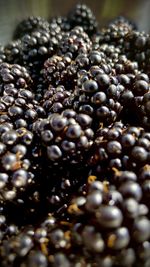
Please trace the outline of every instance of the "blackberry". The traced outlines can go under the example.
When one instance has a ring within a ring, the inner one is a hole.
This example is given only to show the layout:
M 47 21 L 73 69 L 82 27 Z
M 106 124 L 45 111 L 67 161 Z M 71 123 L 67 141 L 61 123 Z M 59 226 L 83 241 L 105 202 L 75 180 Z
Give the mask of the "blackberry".
M 48 59 L 44 62 L 44 67 L 42 71 L 43 76 L 44 76 L 46 81 L 50 84 L 52 84 L 55 86 L 62 84 L 66 85 L 66 84 L 71 87 L 71 82 L 76 73 L 76 68 L 71 67 L 71 59 L 68 55 L 64 56 L 60 57 L 61 56 L 54 55 L 54 56 Z
M 70 23 L 72 27 L 78 26 L 82 27 L 85 32 L 90 36 L 97 32 L 97 28 L 98 24 L 94 15 L 89 7 L 88 7 L 84 4 L 77 4 L 70 12 L 68 15 L 68 18 Z
M 81 53 L 85 53 L 91 50 L 92 43 L 91 42 L 88 36 L 84 31 L 83 28 L 78 26 L 78 27 L 73 28 L 70 32 L 65 33 L 60 41 L 59 45 L 58 54 L 59 56 L 63 55 L 67 53 L 71 53 L 72 55 L 72 59 L 73 59 L 78 55 Z
M 149 117 L 150 113 L 150 92 L 149 87 L 147 82 L 143 82 L 145 83 L 142 83 L 142 86 L 143 90 L 147 93 L 145 93 L 140 102 L 140 104 L 137 103 L 136 108 L 137 114 L 139 121 L 143 126 L 144 127 L 148 130 L 150 129 L 150 119 L 149 121 L 150 115 Z M 147 90 L 149 92 L 146 92 Z M 141 88 L 141 83 L 140 86 Z
M 58 17 L 53 17 L 51 18 L 49 24 L 50 22 L 50 27 L 52 27 L 54 25 L 58 25 L 61 29 L 62 32 L 66 32 L 70 31 L 72 27 L 71 26 L 70 22 L 68 18 L 64 16 L 56 16 Z
M 61 56 L 55 55 L 47 60 L 45 61 L 43 70 L 40 72 L 42 73 L 44 77 L 46 82 L 54 85 L 55 86 L 60 85 L 64 85 L 67 90 L 70 91 L 74 91 L 75 88 L 77 84 L 78 79 L 80 76 L 80 71 L 82 75 L 85 71 L 85 70 L 89 70 L 93 65 L 99 65 L 102 60 L 104 60 L 104 54 L 99 52 L 100 51 L 92 51 L 88 53 L 79 53 L 79 55 L 73 59 L 73 57 L 72 53 L 67 53 Z
M 117 26 L 122 25 L 127 25 L 129 26 L 131 30 L 137 30 L 137 24 L 136 26 L 135 22 L 128 18 L 123 16 L 118 16 L 118 17 L 113 19 L 108 25 L 108 26 L 115 25 Z
M 133 127 L 120 127 L 113 125 L 113 126 L 106 128 L 105 133 L 104 130 L 105 128 L 98 131 L 98 136 L 94 143 L 97 152 L 91 155 L 91 161 L 94 165 L 95 160 L 100 166 L 102 163 L 104 168 L 106 162 L 106 169 L 111 171 L 115 168 L 123 170 L 129 170 L 136 171 L 138 175 L 138 170 L 143 167 L 147 164 L 149 164 L 149 146 L 150 145 L 146 146 L 140 141 L 147 135 L 143 128 Z M 145 140 L 149 143 L 149 139 Z
M 133 59 L 137 61 L 141 69 L 142 70 L 144 70 L 148 75 L 150 71 L 149 52 L 150 54 L 149 50 L 150 36 L 144 32 L 134 31 L 132 31 L 126 36 L 124 46 L 124 51 L 126 54 L 128 58 Z
M 134 27 L 128 20 L 124 19 L 119 19 L 115 21 L 114 21 L 108 25 L 108 26 L 101 29 L 100 33 L 99 33 L 94 36 L 93 37 L 93 42 L 99 44 L 99 45 L 104 44 L 110 44 L 120 48 L 123 53 L 124 42 L 126 37 L 127 36 L 132 32 Z
M 71 94 L 69 91 L 65 90 L 64 86 L 59 86 L 55 88 L 51 86 L 50 85 L 47 91 L 46 91 L 42 100 L 42 106 L 45 111 L 47 114 L 56 113 L 60 113 L 66 108 L 71 108 L 71 103 L 70 103 L 67 101 Z
M 45 113 L 43 109 L 39 107 L 39 105 L 34 99 L 34 95 L 30 90 L 26 89 L 18 89 L 18 90 L 15 88 L 10 86 L 10 88 L 8 85 L 8 88 L 4 90 L 4 94 L 0 99 L 1 107 L 1 111 L 0 118 L 1 118 L 3 122 L 11 122 L 12 120 L 13 125 L 16 129 L 24 127 L 30 129 L 33 122 L 39 117 L 43 117 Z M 6 114 L 7 118 L 3 118 L 3 114 Z
M 91 128 L 91 124 L 92 120 L 89 116 L 81 113 L 77 114 L 72 110 L 64 110 L 60 115 L 56 113 L 52 114 L 46 119 L 37 120 L 33 125 L 33 132 L 35 132 L 39 141 L 42 145 L 44 150 L 43 155 L 46 153 L 46 158 L 52 163 L 57 164 L 63 162 L 69 162 L 73 164 L 77 163 L 83 160 L 87 152 L 92 144 L 93 136 L 94 134 Z
M 49 25 L 48 20 L 47 22 L 44 18 L 31 16 L 23 20 L 19 23 L 14 31 L 13 35 L 13 39 L 19 39 L 23 37 L 23 35 L 32 33 L 33 32 L 37 30 L 49 31 Z
M 17 88 L 21 89 L 28 88 L 26 87 L 30 88 L 32 81 L 30 76 L 26 69 L 26 68 L 16 64 L 1 63 L 0 66 L 0 83 L 1 81 L 0 88 L 0 95 L 2 95 L 5 90 L 9 90 L 9 88 L 16 90 L 17 90 Z
M 9 42 L 6 46 L 5 44 L 4 50 L 5 56 L 5 62 L 12 64 L 21 64 L 21 65 L 23 64 L 21 54 L 22 47 L 22 43 L 20 39 L 17 40 Z
M 122 106 L 119 99 L 124 88 L 120 86 L 117 80 L 113 74 L 105 72 L 102 68 L 103 64 L 102 67 L 94 66 L 88 71 L 90 72 L 85 71 L 79 75 L 77 82 L 77 86 L 74 92 L 75 98 L 73 104 L 76 111 L 82 112 L 89 115 L 93 117 L 93 125 L 97 128 L 100 123 L 109 124 L 114 121 L 115 121 L 122 109 Z M 109 72 L 109 65 L 105 65 L 108 67 Z
M 42 31 L 38 30 L 33 32 L 30 34 L 26 34 L 22 37 L 22 41 L 21 58 L 23 62 L 23 65 L 27 67 L 29 71 L 35 82 L 36 82 L 40 73 L 41 68 L 45 60 L 49 57 L 54 54 L 57 49 L 58 44 L 62 37 L 62 35 L 60 29 L 56 27 L 57 28 L 51 27 L 53 28 L 49 31 Z
M 0 161 L 1 161 L 0 175 L 1 181 L 0 192 L 1 198 L 5 201 L 9 201 L 14 200 L 17 196 L 19 190 L 23 191 L 23 188 L 27 187 L 27 185 L 31 183 L 34 176 L 30 169 L 30 162 L 26 163 L 28 157 L 29 151 L 28 147 L 30 147 L 33 138 L 33 134 L 25 128 L 14 130 L 12 124 L 4 123 L 0 125 L 1 135 L 0 133 L 1 149 L 1 157 Z

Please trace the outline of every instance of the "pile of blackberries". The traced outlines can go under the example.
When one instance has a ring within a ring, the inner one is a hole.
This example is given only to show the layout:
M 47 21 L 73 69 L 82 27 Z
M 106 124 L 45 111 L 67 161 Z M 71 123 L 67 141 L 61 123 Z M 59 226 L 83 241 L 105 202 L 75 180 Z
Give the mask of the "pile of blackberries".
M 95 17 L 90 9 L 86 5 L 78 4 L 69 14 L 63 17 L 53 17 L 48 21 L 39 17 L 30 17 L 22 21 L 15 29 L 12 41 L 5 46 L 0 46 L 0 267 L 7 267 L 150 267 L 150 262 L 150 35 L 143 32 L 139 32 L 137 26 L 131 21 L 123 17 L 116 18 L 103 28 L 99 28 Z

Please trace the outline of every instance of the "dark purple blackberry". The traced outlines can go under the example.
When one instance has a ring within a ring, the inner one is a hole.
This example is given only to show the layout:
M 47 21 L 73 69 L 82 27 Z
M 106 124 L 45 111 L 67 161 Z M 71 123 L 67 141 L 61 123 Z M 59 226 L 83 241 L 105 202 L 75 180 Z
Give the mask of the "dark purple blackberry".
M 31 77 L 30 76 L 26 69 L 26 68 L 16 64 L 11 65 L 7 63 L 4 63 L 0 64 L 0 94 L 2 95 L 5 90 L 7 91 L 10 88 L 15 90 L 19 89 L 30 88 L 32 83 Z
M 120 118 L 126 123 L 128 123 L 141 126 L 148 130 L 150 129 L 149 118 L 149 112 L 148 103 L 150 89 L 149 82 L 149 78 L 147 74 L 141 72 L 137 72 L 136 75 L 132 75 L 132 77 L 130 80 L 130 85 L 126 87 L 126 91 L 125 89 L 121 96 L 120 101 L 123 106 L 122 113 L 121 111 Z
M 46 114 L 44 110 L 38 103 L 35 99 L 34 101 L 34 95 L 30 90 L 26 89 L 17 89 L 13 87 L 9 86 L 5 89 L 2 97 L 0 97 L 0 109 L 1 107 L 0 117 L 1 123 L 6 122 L 11 122 L 13 123 L 13 127 L 17 128 L 16 129 L 24 127 L 30 130 L 31 130 L 33 122 L 37 120 L 37 118 L 41 118 L 45 117 Z M 3 117 L 5 113 L 6 117 Z
M 132 171 L 139 175 L 139 170 L 145 166 L 150 163 L 149 158 L 149 139 L 146 133 L 143 128 L 137 127 L 125 127 L 121 125 L 114 124 L 110 127 L 98 130 L 98 136 L 95 141 L 91 150 L 90 162 L 96 169 L 100 176 L 101 174 L 109 176 L 110 181 L 113 174 L 113 169 L 128 171 Z M 111 183 L 115 183 L 114 178 Z
M 135 60 L 138 62 L 139 66 L 141 69 L 142 70 L 148 74 L 150 73 L 150 59 L 149 61 L 150 55 L 150 36 L 144 32 L 135 31 L 131 31 L 126 37 L 125 39 L 124 48 L 124 52 L 126 53 L 127 57 L 131 59 L 131 60 Z
M 135 22 L 130 19 L 123 16 L 117 16 L 119 17 L 115 18 L 108 24 L 109 26 L 114 25 L 118 26 L 123 25 L 128 25 L 131 29 L 132 30 L 136 30 L 137 28 L 137 24 L 136 26 Z
M 66 87 L 70 87 L 71 90 L 71 83 L 74 77 L 75 75 L 76 77 L 76 69 L 71 63 L 72 61 L 70 57 L 66 55 L 62 56 L 63 57 L 55 55 L 51 57 L 44 62 L 44 67 L 42 71 L 42 73 L 44 77 L 48 84 L 52 84 L 55 86 L 60 85 L 58 84 L 69 85 Z
M 21 21 L 17 26 L 13 34 L 13 39 L 19 39 L 24 36 L 23 35 L 32 33 L 33 32 L 37 30 L 49 31 L 49 25 L 48 20 L 47 22 L 44 18 L 31 16 L 32 17 L 29 17 Z
M 45 30 L 46 31 L 40 31 L 40 30 L 32 32 L 31 34 L 27 34 L 23 36 L 22 41 L 22 49 L 21 56 L 23 63 L 23 65 L 25 65 L 29 71 L 31 76 L 35 82 L 37 81 L 43 64 L 46 59 L 51 56 L 56 52 L 58 45 L 59 42 L 62 37 L 62 35 L 59 28 L 55 27 L 57 28 L 52 28 L 49 32 Z
M 150 130 L 150 89 L 143 97 L 142 101 L 141 101 L 139 106 L 137 108 L 137 114 L 139 118 L 140 123 L 148 130 Z M 145 84 L 143 84 L 143 85 L 146 90 Z M 147 86 L 147 83 L 146 84 Z M 149 86 L 148 87 L 149 89 Z
M 71 30 L 71 27 L 70 22 L 67 17 L 61 16 L 55 16 L 57 17 L 53 17 L 51 18 L 49 24 L 50 22 L 50 27 L 57 25 L 60 27 L 62 32 L 67 32 Z
M 6 46 L 5 44 L 4 50 L 5 56 L 5 62 L 12 64 L 21 64 L 21 66 L 23 62 L 22 61 L 21 53 L 22 47 L 22 43 L 20 39 L 18 40 L 13 41 L 9 42 Z
M 84 4 L 77 4 L 70 12 L 68 15 L 68 19 L 72 27 L 78 26 L 82 27 L 85 32 L 90 36 L 97 32 L 97 28 L 98 24 L 94 15 L 90 8 L 88 7 Z
M 63 86 L 59 86 L 55 88 L 51 86 L 49 86 L 48 91 L 47 89 L 42 100 L 42 106 L 46 113 L 46 114 L 57 113 L 61 113 L 64 109 L 69 108 L 71 108 L 72 105 L 71 104 L 68 100 L 71 94 L 69 91 L 65 90 L 65 87 Z
M 125 43 L 124 44 L 125 40 L 126 36 L 127 36 L 132 32 L 134 27 L 128 20 L 124 19 L 117 19 L 109 24 L 107 27 L 102 28 L 100 32 L 98 34 L 94 35 L 92 39 L 93 43 L 98 45 L 107 44 L 113 45 L 120 48 L 123 51 L 121 52 L 125 51 L 123 50 Z
M 1 195 L 3 195 L 4 199 L 9 200 L 13 199 L 16 195 L 15 189 L 13 192 L 13 187 L 18 188 L 20 188 L 26 186 L 29 180 L 33 178 L 31 174 L 27 173 L 29 166 L 23 167 L 24 164 L 25 166 L 25 156 L 27 152 L 26 146 L 30 145 L 32 141 L 33 136 L 31 132 L 27 131 L 24 127 L 24 132 L 22 128 L 22 132 L 21 134 L 21 129 L 15 130 L 12 129 L 8 127 L 6 130 L 6 128 L 7 124 L 1 124 L 1 147 L 3 144 L 3 150 L 1 150 Z M 11 184 L 10 188 L 6 192 L 5 188 L 6 189 L 8 184 Z
M 46 119 L 41 119 L 36 121 L 33 125 L 33 131 L 37 136 L 37 142 L 41 143 L 44 155 L 51 164 L 57 165 L 63 162 L 70 162 L 70 164 L 77 164 L 83 160 L 92 144 L 93 136 L 94 134 L 91 128 L 92 119 L 87 115 L 81 113 L 77 114 L 75 111 L 71 110 L 64 110 L 60 115 L 56 113 L 52 114 Z
M 67 53 L 71 53 L 72 55 L 72 59 L 74 59 L 81 53 L 86 53 L 90 51 L 92 47 L 92 44 L 88 36 L 84 31 L 83 28 L 78 26 L 78 27 L 73 28 L 70 32 L 65 33 L 59 43 L 58 55 L 64 55 Z
M 73 104 L 75 110 L 89 115 L 93 117 L 93 127 L 98 127 L 99 123 L 109 124 L 116 120 L 119 114 L 122 109 L 122 105 L 120 104 L 119 99 L 124 89 L 124 87 L 119 84 L 118 79 L 113 73 L 111 67 L 106 64 L 102 64 L 100 67 L 96 66 L 91 67 L 89 71 L 80 71 L 78 77 L 77 86 L 74 92 L 75 97 Z
M 103 52 L 96 51 L 92 50 L 91 52 L 87 53 L 79 53 L 79 55 L 73 59 L 73 54 L 71 53 L 67 53 L 62 56 L 55 55 L 45 61 L 43 70 L 40 72 L 42 73 L 45 80 L 48 84 L 53 84 L 53 86 L 64 85 L 67 90 L 70 91 L 74 91 L 75 88 L 77 84 L 78 79 L 80 76 L 80 71 L 82 75 L 85 71 L 85 70 L 89 70 L 92 66 L 103 64 L 101 63 L 105 61 L 105 56 Z

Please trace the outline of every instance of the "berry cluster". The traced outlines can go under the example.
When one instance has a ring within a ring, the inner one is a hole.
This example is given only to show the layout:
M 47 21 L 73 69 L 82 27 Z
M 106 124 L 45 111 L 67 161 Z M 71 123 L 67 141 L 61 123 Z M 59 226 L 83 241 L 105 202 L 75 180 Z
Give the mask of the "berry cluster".
M 150 262 L 150 102 L 150 35 L 139 31 L 133 22 L 123 17 L 116 18 L 103 28 L 98 27 L 98 23 L 90 8 L 83 4 L 78 4 L 65 16 L 54 17 L 48 20 L 38 17 L 29 17 L 20 22 L 13 33 L 13 40 L 4 46 L 0 46 L 0 267 L 7 267 L 150 267 Z

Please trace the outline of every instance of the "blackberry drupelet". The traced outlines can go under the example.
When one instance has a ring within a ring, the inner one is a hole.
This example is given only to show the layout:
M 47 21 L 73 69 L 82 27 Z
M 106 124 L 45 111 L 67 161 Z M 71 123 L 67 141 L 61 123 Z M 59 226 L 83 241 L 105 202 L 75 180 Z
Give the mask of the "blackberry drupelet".
M 49 31 L 49 25 L 48 21 L 43 18 L 39 17 L 38 17 L 31 16 L 21 21 L 17 26 L 13 34 L 13 39 L 19 39 L 24 36 L 23 35 L 32 33 L 33 32 L 37 30 Z

